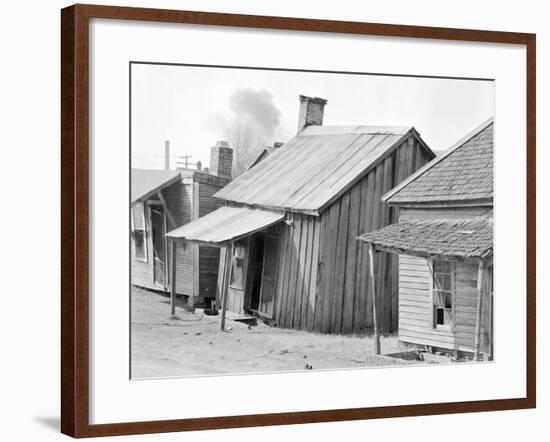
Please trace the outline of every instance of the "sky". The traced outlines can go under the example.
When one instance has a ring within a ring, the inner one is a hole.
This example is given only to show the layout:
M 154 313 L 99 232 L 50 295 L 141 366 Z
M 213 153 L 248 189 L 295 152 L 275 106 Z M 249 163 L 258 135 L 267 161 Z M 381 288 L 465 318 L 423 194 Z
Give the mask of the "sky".
M 493 81 L 407 77 L 361 74 L 342 74 L 185 66 L 132 64 L 132 167 L 156 169 L 164 167 L 164 142 L 169 139 L 171 148 L 171 168 L 175 167 L 178 156 L 191 155 L 191 162 L 201 161 L 204 167 L 209 165 L 210 148 L 219 140 L 227 139 L 227 128 L 235 121 L 247 120 L 256 128 L 269 145 L 277 141 L 286 142 L 296 134 L 300 95 L 316 96 L 328 100 L 324 116 L 324 125 L 373 125 L 414 126 L 432 150 L 443 151 L 494 114 L 494 85 Z

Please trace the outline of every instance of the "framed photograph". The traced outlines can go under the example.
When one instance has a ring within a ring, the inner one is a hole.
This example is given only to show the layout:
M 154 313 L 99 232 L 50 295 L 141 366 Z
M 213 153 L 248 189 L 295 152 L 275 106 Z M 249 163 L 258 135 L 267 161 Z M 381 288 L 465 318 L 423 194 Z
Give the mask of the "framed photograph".
M 535 34 L 102 6 L 75 5 L 62 10 L 62 245 L 62 433 L 80 437 L 242 427 L 531 408 L 536 404 L 535 221 Z

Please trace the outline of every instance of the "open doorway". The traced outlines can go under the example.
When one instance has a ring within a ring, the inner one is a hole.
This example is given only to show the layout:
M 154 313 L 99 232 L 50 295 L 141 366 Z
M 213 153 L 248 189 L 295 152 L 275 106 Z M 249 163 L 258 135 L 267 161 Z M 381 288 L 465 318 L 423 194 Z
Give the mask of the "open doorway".
M 252 311 L 259 313 L 261 290 L 264 257 L 265 245 L 265 237 L 263 233 L 256 233 L 251 239 L 250 244 L 249 267 L 250 284 L 249 285 L 250 301 L 249 306 Z
M 250 238 L 249 247 L 247 278 L 247 306 L 250 311 L 264 317 L 272 318 L 276 286 L 277 263 L 278 251 L 278 236 L 265 232 L 260 232 L 255 234 Z
M 166 231 L 166 223 L 163 211 L 156 208 L 151 208 L 152 244 L 153 242 L 153 273 L 154 283 L 166 289 L 166 239 L 165 235 Z

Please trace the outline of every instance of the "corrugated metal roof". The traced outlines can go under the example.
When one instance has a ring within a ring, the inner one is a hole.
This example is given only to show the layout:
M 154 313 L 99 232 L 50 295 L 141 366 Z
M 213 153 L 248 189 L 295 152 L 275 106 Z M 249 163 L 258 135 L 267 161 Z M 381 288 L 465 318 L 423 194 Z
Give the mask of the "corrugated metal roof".
M 469 257 L 486 258 L 493 254 L 493 218 L 486 216 L 482 216 L 471 219 L 454 219 L 420 220 L 401 222 L 362 235 L 357 239 L 406 254 L 428 257 L 433 256 L 471 258 Z
M 493 199 L 493 120 L 491 119 L 479 126 L 463 138 L 441 155 L 437 157 L 398 186 L 383 196 L 383 200 L 393 204 L 416 203 L 484 201 Z
M 146 200 L 147 199 L 159 190 L 177 181 L 180 177 L 180 173 L 177 171 L 138 169 L 131 169 L 131 202 L 133 203 Z
M 412 127 L 356 126 L 309 126 L 266 158 L 218 192 L 215 196 L 227 200 L 267 208 L 306 212 L 315 214 L 321 211 L 380 160 L 390 150 L 410 133 L 417 135 Z
M 239 239 L 257 231 L 262 230 L 284 219 L 285 214 L 280 212 L 275 212 L 259 209 L 254 209 L 243 207 L 236 207 L 224 206 L 198 219 L 168 233 L 167 236 L 171 238 L 210 243 L 222 243 Z

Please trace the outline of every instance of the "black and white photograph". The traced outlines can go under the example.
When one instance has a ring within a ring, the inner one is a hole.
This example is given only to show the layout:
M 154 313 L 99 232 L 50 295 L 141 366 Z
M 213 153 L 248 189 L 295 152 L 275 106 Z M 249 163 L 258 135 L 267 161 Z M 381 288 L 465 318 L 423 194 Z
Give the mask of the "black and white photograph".
M 420 77 L 364 73 L 328 72 L 134 62 L 130 69 L 131 193 L 130 197 L 131 237 L 131 375 L 132 379 L 379 367 L 493 361 L 493 137 L 494 81 L 481 79 Z

